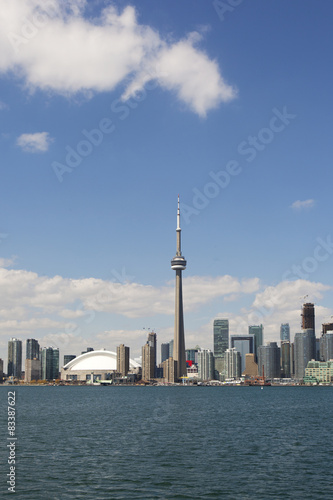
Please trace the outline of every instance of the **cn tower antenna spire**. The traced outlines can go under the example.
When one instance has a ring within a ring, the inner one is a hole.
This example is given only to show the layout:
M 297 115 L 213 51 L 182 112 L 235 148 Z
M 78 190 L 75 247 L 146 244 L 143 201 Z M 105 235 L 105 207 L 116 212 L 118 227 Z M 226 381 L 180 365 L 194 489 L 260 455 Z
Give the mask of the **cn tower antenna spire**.
M 176 254 L 177 256 L 181 256 L 181 237 L 180 218 L 180 210 L 179 193 L 178 195 L 178 200 L 177 219 L 177 229 L 176 227 L 177 235 L 177 249 Z

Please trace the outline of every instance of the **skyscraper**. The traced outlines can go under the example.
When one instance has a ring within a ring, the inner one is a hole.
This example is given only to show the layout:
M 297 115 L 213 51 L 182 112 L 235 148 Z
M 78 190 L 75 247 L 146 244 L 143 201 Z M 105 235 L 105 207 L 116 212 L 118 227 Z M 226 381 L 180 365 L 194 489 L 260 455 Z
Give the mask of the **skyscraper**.
M 229 323 L 228 319 L 215 319 L 213 327 L 214 345 L 214 357 L 221 357 L 229 346 Z
M 161 363 L 162 363 L 169 358 L 169 343 L 162 343 L 161 346 Z
M 268 344 L 263 346 L 259 346 L 258 351 L 258 372 L 260 376 L 271 379 L 276 378 L 280 378 L 281 373 L 280 362 L 280 349 L 276 342 L 269 342 Z
M 286 324 L 281 324 L 280 329 L 280 338 L 281 342 L 286 341 L 290 341 L 290 328 L 289 323 L 284 323 Z
M 15 338 L 8 341 L 8 371 L 7 376 L 12 376 L 19 379 L 21 378 L 22 370 L 22 341 Z
M 147 342 L 142 348 L 142 380 L 147 381 L 147 382 L 154 378 L 155 359 L 154 352 L 154 348 Z
M 156 333 L 152 331 L 148 333 L 148 341 L 147 341 L 150 346 L 153 347 L 154 351 L 154 377 L 156 377 L 156 371 L 157 353 L 157 337 Z
M 314 304 L 312 303 L 306 303 L 304 304 L 303 305 L 302 312 L 301 317 L 302 315 L 302 328 L 303 330 L 312 329 L 315 334 L 315 317 Z
M 127 374 L 129 370 L 129 347 L 125 346 L 124 344 L 120 344 L 122 345 L 117 346 L 117 372 L 123 376 L 125 377 Z
M 240 378 L 241 374 L 241 359 L 240 354 L 234 347 L 227 349 L 225 353 L 225 373 L 227 378 L 233 378 L 237 379 Z
M 235 348 L 240 355 L 241 363 L 241 374 L 245 370 L 246 356 L 247 353 L 254 353 L 255 343 L 255 335 L 231 335 L 230 340 L 230 347 Z
M 39 360 L 39 356 L 40 348 L 38 341 L 34 339 L 27 339 L 26 344 L 26 359 L 30 359 L 31 360 L 35 359 Z
M 179 196 L 178 197 L 177 224 L 176 232 L 177 234 L 177 242 L 176 255 L 171 262 L 171 268 L 176 271 L 176 280 L 175 303 L 175 324 L 174 335 L 173 358 L 177 363 L 176 368 L 177 380 L 183 376 L 186 376 L 185 343 L 184 332 L 183 307 L 182 286 L 182 271 L 186 269 L 186 261 L 181 252 L 181 236 L 180 219 Z
M 41 356 L 41 375 L 43 380 L 53 380 L 59 378 L 59 348 L 48 347 L 42 349 Z
M 308 362 L 315 359 L 316 353 L 316 347 L 314 329 L 307 329 L 295 334 L 294 343 L 294 349 L 295 377 L 298 379 L 303 379 Z
M 292 373 L 292 362 L 291 364 L 292 358 L 291 345 L 290 341 L 286 340 L 282 340 L 281 343 L 281 373 L 282 377 L 286 378 L 290 378 Z
M 333 331 L 326 331 L 324 335 L 320 338 L 320 342 L 321 346 L 320 345 L 321 355 L 324 361 L 329 361 L 333 359 Z
M 71 361 L 76 358 L 76 355 L 64 355 L 64 365 L 65 365 Z
M 254 335 L 255 340 L 254 345 L 254 351 L 253 351 L 255 355 L 256 361 L 258 361 L 258 347 L 262 345 L 263 345 L 263 326 L 262 324 L 260 325 L 253 325 L 249 326 L 248 331 L 249 331 L 249 335 Z

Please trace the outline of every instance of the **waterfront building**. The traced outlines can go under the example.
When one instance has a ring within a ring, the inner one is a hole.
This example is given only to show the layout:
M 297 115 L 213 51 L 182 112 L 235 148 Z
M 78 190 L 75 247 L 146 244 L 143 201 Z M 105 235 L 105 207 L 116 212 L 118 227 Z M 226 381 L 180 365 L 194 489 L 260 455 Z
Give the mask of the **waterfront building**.
M 174 335 L 173 358 L 177 363 L 176 368 L 177 380 L 186 375 L 185 344 L 183 309 L 182 280 L 182 271 L 186 269 L 186 261 L 181 252 L 181 236 L 180 219 L 179 196 L 178 197 L 177 222 L 176 232 L 177 236 L 176 256 L 171 260 L 171 267 L 176 273 L 175 307 L 175 324 Z
M 280 329 L 280 340 L 281 342 L 286 341 L 290 341 L 290 327 L 289 323 L 284 323 L 286 324 L 281 324 Z
M 230 347 L 235 348 L 237 352 L 239 352 L 241 360 L 241 374 L 245 370 L 246 354 L 249 353 L 255 353 L 255 335 L 231 335 L 230 340 Z
M 225 351 L 225 374 L 226 378 L 231 379 L 229 378 L 239 379 L 241 375 L 241 359 L 240 354 L 233 346 Z
M 280 349 L 276 342 L 270 342 L 265 345 L 259 347 L 258 352 L 258 371 L 260 376 L 263 376 L 268 379 L 279 378 L 281 374 L 280 363 Z
M 245 369 L 242 373 L 243 376 L 252 377 L 257 377 L 258 375 L 258 365 L 255 360 L 255 354 L 253 353 L 247 353 L 245 356 Z
M 214 356 L 212 351 L 208 349 L 207 350 L 203 349 L 198 351 L 198 378 L 201 380 L 213 380 L 214 378 Z
M 155 358 L 154 347 L 147 342 L 142 348 L 142 380 L 147 382 L 153 379 L 155 375 Z
M 162 343 L 161 346 L 161 363 L 162 363 L 170 357 L 169 350 L 169 343 Z
M 285 341 L 281 341 L 281 376 L 284 378 L 290 378 L 292 374 L 292 356 L 291 345 L 290 341 L 286 340 Z
M 64 355 L 64 365 L 68 364 L 71 361 L 77 357 L 74 355 Z
M 263 345 L 263 326 L 262 324 L 260 325 L 252 325 L 248 327 L 248 331 L 249 335 L 253 335 L 255 340 L 254 345 L 254 349 L 255 359 L 257 362 L 258 358 L 258 347 L 262 345 Z
M 40 346 L 38 341 L 34 339 L 27 339 L 26 344 L 26 359 L 34 360 L 35 359 L 39 360 Z
M 316 358 L 316 349 L 315 334 L 313 329 L 307 329 L 295 334 L 294 343 L 294 352 L 295 374 L 295 378 L 299 379 L 299 380 L 303 379 L 308 362 Z
M 25 382 L 29 383 L 34 380 L 35 381 L 40 380 L 41 378 L 41 360 L 39 359 L 26 359 L 25 362 Z
M 59 378 L 59 349 L 51 347 L 44 347 L 41 352 L 41 376 L 42 380 L 54 380 Z
M 314 379 L 318 383 L 329 383 L 333 382 L 333 361 L 320 362 L 320 361 L 311 360 L 309 361 L 305 370 L 304 382 L 306 383 L 308 379 Z
M 0 357 L 0 383 L 3 383 L 3 361 Z
M 117 348 L 117 373 L 124 377 L 126 376 L 129 370 L 130 348 L 124 345 L 125 344 L 120 344 Z
M 302 319 L 302 330 L 308 330 L 312 329 L 315 334 L 315 315 L 314 304 L 312 303 L 304 303 L 303 306 L 301 315 Z
M 199 375 L 198 371 L 198 367 L 196 364 L 192 364 L 192 365 L 187 367 L 187 378 L 190 379 L 198 379 L 198 375 Z
M 22 341 L 15 338 L 13 338 L 8 341 L 8 369 L 7 373 L 8 377 L 12 377 L 20 379 L 22 374 Z
M 86 381 L 105 380 L 109 379 L 116 374 L 117 366 L 117 353 L 103 349 L 92 351 L 78 356 L 65 365 L 61 370 L 61 379 L 69 381 Z M 135 360 L 129 359 L 130 368 L 130 372 L 138 375 L 141 370 L 140 366 Z

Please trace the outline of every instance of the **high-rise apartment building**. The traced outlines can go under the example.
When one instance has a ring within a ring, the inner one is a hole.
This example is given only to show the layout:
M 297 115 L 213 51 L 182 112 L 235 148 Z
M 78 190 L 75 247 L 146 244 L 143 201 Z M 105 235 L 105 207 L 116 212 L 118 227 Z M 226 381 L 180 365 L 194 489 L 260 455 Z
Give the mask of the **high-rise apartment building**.
M 276 342 L 270 342 L 266 345 L 258 347 L 258 371 L 260 376 L 263 376 L 267 379 L 280 378 L 281 373 L 280 364 L 280 349 Z
M 59 378 L 59 348 L 48 347 L 42 349 L 41 354 L 41 376 L 43 380 L 54 380 Z
M 142 348 L 142 380 L 147 381 L 149 381 L 154 378 L 155 372 L 155 362 L 154 347 L 152 346 L 147 342 Z
M 117 373 L 124 377 L 128 374 L 130 363 L 129 364 L 130 355 L 130 351 L 129 347 L 125 346 L 124 344 L 120 344 L 117 348 Z
M 286 324 L 281 324 L 280 329 L 280 340 L 281 342 L 286 341 L 290 341 L 290 328 L 289 323 L 284 323 Z
M 19 379 L 21 378 L 22 370 L 22 341 L 15 338 L 13 338 L 8 341 L 8 371 L 7 373 L 8 377 L 13 377 Z
M 263 345 L 263 326 L 262 324 L 260 325 L 252 325 L 248 327 L 248 331 L 249 335 L 253 335 L 255 340 L 254 345 L 254 351 L 253 351 L 255 355 L 256 361 L 258 360 L 258 347 L 262 345 Z
M 232 378 L 236 379 L 240 378 L 241 374 L 241 359 L 240 354 L 233 346 L 225 351 L 225 372 L 226 378 Z
M 205 350 L 199 350 L 198 353 L 198 378 L 201 380 L 210 380 L 214 379 L 214 356 L 212 351 L 211 350 L 207 350 L 203 349 Z
M 303 379 L 308 362 L 315 359 L 316 355 L 316 343 L 315 334 L 313 329 L 306 329 L 301 332 L 295 333 L 294 344 L 294 352 L 295 378 L 299 379 L 299 380 Z
M 214 357 L 220 357 L 224 355 L 224 353 L 229 346 L 229 319 L 215 319 L 213 325 L 214 347 Z

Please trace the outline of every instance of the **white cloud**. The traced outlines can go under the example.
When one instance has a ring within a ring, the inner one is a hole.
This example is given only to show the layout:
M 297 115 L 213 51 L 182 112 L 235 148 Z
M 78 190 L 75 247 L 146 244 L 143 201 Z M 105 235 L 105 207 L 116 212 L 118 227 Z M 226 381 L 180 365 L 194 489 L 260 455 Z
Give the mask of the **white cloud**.
M 207 54 L 196 47 L 202 37 L 197 33 L 193 33 L 183 40 L 173 43 L 162 40 L 159 34 L 152 28 L 138 23 L 135 9 L 131 6 L 126 7 L 119 13 L 114 6 L 108 6 L 102 11 L 98 19 L 85 19 L 84 12 L 86 2 L 78 0 L 63 2 L 55 0 L 46 3 L 41 0 L 1 0 L 0 19 L 0 73 L 12 72 L 22 79 L 31 90 L 38 88 L 69 96 L 78 92 L 113 90 L 120 82 L 129 85 L 123 94 L 124 100 L 143 87 L 148 80 L 154 79 L 165 89 L 174 91 L 179 99 L 195 112 L 203 116 L 211 109 L 236 97 L 236 91 L 223 80 L 217 63 L 209 58 Z
M 305 201 L 298 200 L 292 203 L 291 208 L 295 209 L 296 210 L 301 210 L 311 208 L 314 206 L 315 202 L 315 200 L 313 199 L 309 199 L 307 200 L 303 200 Z
M 23 149 L 23 151 L 31 153 L 44 152 L 48 150 L 50 145 L 53 140 L 50 136 L 48 132 L 42 132 L 38 133 L 28 134 L 23 134 L 17 138 L 16 144 Z
M 41 345 L 52 345 L 60 348 L 62 353 L 77 354 L 90 345 L 114 350 L 119 343 L 123 342 L 130 346 L 133 357 L 139 354 L 147 333 L 141 327 L 158 325 L 159 342 L 171 340 L 173 333 L 174 296 L 174 280 L 159 287 L 130 282 L 120 283 L 92 278 L 74 280 L 58 276 L 50 277 L 27 271 L 0 267 L 0 347 L 5 355 L 8 338 L 12 335 L 22 339 L 33 337 L 40 340 Z M 231 334 L 245 334 L 251 324 L 263 324 L 265 341 L 278 341 L 280 323 L 290 322 L 292 335 L 300 329 L 301 306 L 307 294 L 307 300 L 317 304 L 332 287 L 324 284 L 305 280 L 285 281 L 273 286 L 262 287 L 258 278 L 241 280 L 231 276 L 190 276 L 183 279 L 184 291 L 185 325 L 193 312 L 218 300 L 241 298 L 246 295 L 253 304 L 236 313 L 230 302 L 224 302 L 229 307 L 214 316 L 229 318 Z M 208 322 L 201 317 L 196 330 L 186 328 L 186 342 L 188 346 L 199 345 L 212 348 L 212 319 Z M 332 310 L 316 304 L 317 328 L 333 314 Z M 114 318 L 118 318 L 119 328 L 111 326 Z M 154 318 L 154 323 L 145 323 L 148 318 Z
M 0 258 L 0 268 L 5 268 L 9 267 L 13 265 L 16 259 L 16 257 L 13 257 L 9 259 L 4 258 Z M 3 237 L 7 237 L 7 235 L 3 235 Z M 1 238 L 1 233 L 0 236 Z

